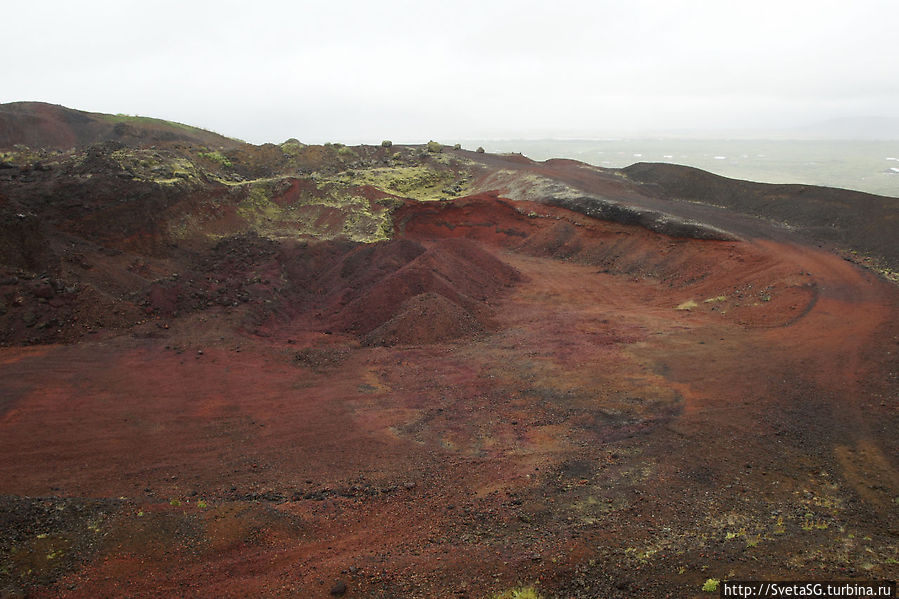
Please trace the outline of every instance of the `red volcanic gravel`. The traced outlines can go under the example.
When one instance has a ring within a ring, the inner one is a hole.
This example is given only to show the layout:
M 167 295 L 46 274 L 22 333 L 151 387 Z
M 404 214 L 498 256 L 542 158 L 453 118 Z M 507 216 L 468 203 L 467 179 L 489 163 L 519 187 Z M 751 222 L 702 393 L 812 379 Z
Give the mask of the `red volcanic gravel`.
M 486 195 L 445 202 L 406 204 L 395 213 L 397 239 L 363 246 L 346 242 L 276 243 L 249 235 L 234 237 L 183 263 L 148 262 L 147 268 L 180 267 L 134 300 L 147 322 L 90 335 L 74 344 L 0 348 L 0 590 L 37 597 L 330 597 L 488 597 L 507 588 L 535 585 L 545 597 L 698 597 L 706 579 L 896 579 L 897 547 L 897 287 L 821 249 L 777 240 L 706 241 L 674 238 L 552 207 Z M 12 311 L 18 295 L 42 317 L 79 306 L 76 292 L 48 282 L 8 281 L 0 286 Z M 93 269 L 107 268 L 117 257 L 92 254 Z

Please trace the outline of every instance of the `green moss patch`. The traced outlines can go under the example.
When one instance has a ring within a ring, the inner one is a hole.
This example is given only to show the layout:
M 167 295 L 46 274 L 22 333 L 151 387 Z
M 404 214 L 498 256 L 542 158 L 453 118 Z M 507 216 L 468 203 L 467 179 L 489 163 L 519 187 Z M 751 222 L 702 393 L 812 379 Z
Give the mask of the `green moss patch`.
M 409 166 L 405 167 L 393 167 L 377 168 L 360 171 L 341 173 L 327 180 L 346 185 L 370 185 L 388 193 L 403 197 L 419 200 L 430 200 L 439 199 L 444 196 L 443 189 L 453 184 L 455 177 L 452 172 L 443 172 L 424 166 Z

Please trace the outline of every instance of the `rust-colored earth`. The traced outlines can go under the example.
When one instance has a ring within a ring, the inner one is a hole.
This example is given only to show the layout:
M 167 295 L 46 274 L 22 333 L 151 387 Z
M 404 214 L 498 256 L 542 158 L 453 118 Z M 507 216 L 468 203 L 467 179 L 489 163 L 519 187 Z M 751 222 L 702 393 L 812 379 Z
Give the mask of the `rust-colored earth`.
M 394 211 L 392 239 L 374 243 L 272 241 L 251 235 L 235 236 L 208 251 L 188 274 L 150 286 L 134 326 L 36 345 L 12 343 L 0 350 L 0 520 L 3 597 L 328 597 L 344 591 L 347 597 L 486 597 L 512 587 L 534 586 L 546 597 L 701 597 L 707 579 L 895 579 L 899 576 L 898 287 L 828 251 L 768 230 L 764 223 L 744 227 L 733 241 L 676 237 L 510 196 L 500 185 L 496 190 L 442 202 L 405 202 Z M 148 254 L 146 269 L 172 266 Z

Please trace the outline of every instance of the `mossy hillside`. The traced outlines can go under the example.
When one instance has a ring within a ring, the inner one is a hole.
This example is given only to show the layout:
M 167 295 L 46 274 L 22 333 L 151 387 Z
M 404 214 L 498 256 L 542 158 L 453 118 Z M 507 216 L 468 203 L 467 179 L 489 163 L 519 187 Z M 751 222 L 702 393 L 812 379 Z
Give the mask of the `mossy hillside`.
M 306 146 L 295 140 L 289 140 L 280 146 L 260 147 L 258 157 L 248 148 L 233 150 L 213 149 L 208 146 L 143 148 L 93 146 L 82 150 L 56 153 L 36 152 L 24 147 L 4 153 L 4 159 L 23 165 L 37 164 L 52 165 L 54 172 L 72 169 L 89 177 L 97 173 L 115 175 L 124 179 L 177 188 L 199 194 L 189 201 L 202 201 L 204 209 L 190 217 L 173 215 L 166 228 L 172 240 L 221 236 L 236 227 L 240 230 L 251 230 L 272 238 L 348 238 L 362 243 L 388 239 L 393 231 L 392 212 L 401 202 L 398 197 L 422 200 L 438 200 L 467 193 L 471 175 L 464 162 L 447 153 L 422 155 L 422 148 L 395 146 Z M 322 160 L 326 167 L 303 177 L 303 168 L 294 169 L 282 163 L 251 179 L 239 173 L 253 174 L 255 159 L 273 153 L 283 156 L 295 152 L 297 162 Z M 285 200 L 284 193 L 300 175 L 305 191 L 295 199 Z M 395 197 L 370 202 L 371 194 L 358 188 L 369 185 Z
M 270 144 L 229 149 L 201 146 L 187 147 L 176 145 L 139 149 L 123 147 L 101 151 L 107 160 L 111 159 L 122 173 L 135 179 L 164 185 L 215 182 L 230 186 L 239 186 L 247 182 L 290 176 L 311 176 L 322 182 L 348 186 L 370 185 L 390 194 L 420 200 L 433 200 L 459 195 L 471 176 L 468 161 L 451 153 L 430 153 L 418 147 L 346 146 L 341 144 L 307 145 L 291 138 L 279 146 Z M 22 147 L 2 153 L 2 160 L 20 166 L 41 163 L 80 166 L 95 149 L 52 153 Z
M 5 151 L 0 151 L 0 161 L 20 167 L 26 166 L 39 162 L 45 163 L 54 162 L 55 154 L 42 149 L 37 149 L 22 145 L 16 145 L 13 149 Z
M 281 175 L 316 172 L 329 175 L 349 169 L 363 169 L 381 166 L 392 166 L 394 162 L 390 149 L 379 146 L 346 146 L 342 144 L 305 145 L 295 140 L 289 140 L 278 147 L 281 153 Z M 411 150 L 399 153 L 406 160 L 411 159 L 412 153 Z
M 219 151 L 204 151 L 197 154 L 198 157 L 217 163 L 225 168 L 229 168 L 233 165 L 230 159 Z
M 359 186 L 368 185 L 394 195 L 419 200 L 434 200 L 446 197 L 444 189 L 455 184 L 457 178 L 453 172 L 434 169 L 427 166 L 401 166 L 397 167 L 386 167 L 355 171 L 346 171 L 324 180 L 344 185 Z
M 245 193 L 245 197 L 237 204 L 237 214 L 245 220 L 251 223 L 279 220 L 283 215 L 283 210 L 271 201 L 270 182 L 255 182 L 239 187 L 239 193 Z
M 343 236 L 353 240 L 367 243 L 388 240 L 393 233 L 393 223 L 388 209 L 371 210 L 364 198 L 357 198 L 364 201 L 367 206 L 357 205 L 357 209 L 346 214 L 343 227 Z
M 170 128 L 179 129 L 192 134 L 209 134 L 214 132 L 178 122 L 155 118 L 135 115 L 119 114 L 114 115 L 110 114 L 95 113 L 94 116 L 115 124 L 121 123 L 159 128 Z
M 393 229 L 391 214 L 396 204 L 388 198 L 374 203 L 363 197 L 354 194 L 350 188 L 331 184 L 320 188 L 324 194 L 302 195 L 294 201 L 282 206 L 274 201 L 278 190 L 282 189 L 285 179 L 279 178 L 249 183 L 232 188 L 232 196 L 241 198 L 237 201 L 237 214 L 251 229 L 264 236 L 277 239 L 292 238 L 317 238 L 321 239 L 344 238 L 359 242 L 371 242 L 389 239 Z
M 185 183 L 198 184 L 213 176 L 199 165 L 188 155 L 182 155 L 167 151 L 161 151 L 146 149 L 137 150 L 125 148 L 111 152 L 110 157 L 123 172 L 130 173 L 136 180 L 152 182 L 162 185 L 169 185 Z
M 292 138 L 280 144 L 281 151 L 287 156 L 292 158 L 298 156 L 302 152 L 306 145 L 293 138 Z
M 197 184 L 219 177 L 199 164 L 192 154 L 188 152 L 154 148 L 136 149 L 124 147 L 105 147 L 102 143 L 82 149 L 65 151 L 50 151 L 20 146 L 0 153 L 0 160 L 24 169 L 46 170 L 65 173 L 74 171 L 80 175 L 89 177 L 100 174 L 117 176 L 127 179 L 161 184 L 190 183 Z
M 77 151 L 53 152 L 35 150 L 22 146 L 3 153 L 2 160 L 28 169 L 39 163 L 58 172 L 73 170 L 89 177 L 102 173 L 122 177 L 124 186 L 128 180 L 178 188 L 200 194 L 190 201 L 201 201 L 204 207 L 200 210 L 172 216 L 166 227 L 168 238 L 181 241 L 197 237 L 217 238 L 237 226 L 239 230 L 251 230 L 272 238 L 347 238 L 361 243 L 388 239 L 393 229 L 391 214 L 399 201 L 390 197 L 373 203 L 360 195 L 352 176 L 305 178 L 307 191 L 288 203 L 280 199 L 296 178 L 278 174 L 246 181 L 227 166 L 240 152 L 213 150 L 205 146 L 193 148 L 162 148 L 92 147 Z M 379 182 L 410 179 L 405 173 L 389 177 L 385 175 L 371 180 Z M 352 149 L 331 147 L 326 151 L 335 155 L 338 151 Z M 429 182 L 440 182 L 440 177 L 430 176 Z M 295 146 L 299 152 L 307 148 L 296 142 Z M 420 169 L 425 177 L 429 177 L 427 169 Z M 316 183 L 312 190 L 307 186 L 309 182 Z
M 425 186 L 423 200 L 440 196 L 441 184 L 445 185 L 477 164 L 452 151 L 429 152 L 425 146 L 405 146 L 392 144 L 348 146 L 340 143 L 329 143 L 318 145 L 306 145 L 295 139 L 290 139 L 277 146 L 270 146 L 278 152 L 277 160 L 270 161 L 269 165 L 276 165 L 276 169 L 270 173 L 284 175 L 311 174 L 351 184 L 372 184 L 391 193 L 414 190 Z M 428 189 L 427 181 L 407 181 L 404 186 L 401 180 L 409 178 L 410 172 L 384 177 L 389 169 L 422 168 L 419 174 L 428 171 L 436 171 L 442 180 Z M 228 156 L 235 164 L 235 169 L 252 166 L 242 158 L 250 159 L 246 149 L 226 152 Z

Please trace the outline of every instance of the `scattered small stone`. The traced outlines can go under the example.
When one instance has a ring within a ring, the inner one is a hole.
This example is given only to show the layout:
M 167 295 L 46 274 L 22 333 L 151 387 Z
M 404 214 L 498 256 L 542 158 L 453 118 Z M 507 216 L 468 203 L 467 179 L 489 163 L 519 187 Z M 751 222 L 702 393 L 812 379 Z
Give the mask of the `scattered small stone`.
M 347 589 L 347 585 L 344 581 L 338 580 L 330 590 L 330 594 L 334 596 L 342 596 L 346 593 Z

